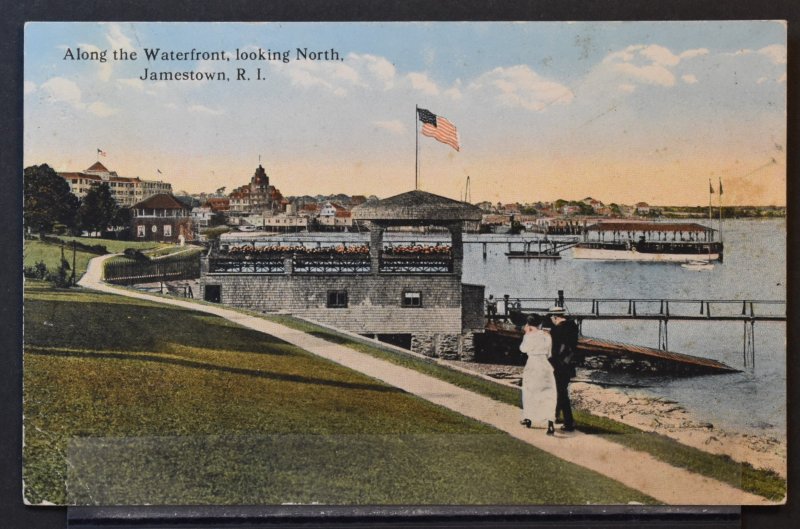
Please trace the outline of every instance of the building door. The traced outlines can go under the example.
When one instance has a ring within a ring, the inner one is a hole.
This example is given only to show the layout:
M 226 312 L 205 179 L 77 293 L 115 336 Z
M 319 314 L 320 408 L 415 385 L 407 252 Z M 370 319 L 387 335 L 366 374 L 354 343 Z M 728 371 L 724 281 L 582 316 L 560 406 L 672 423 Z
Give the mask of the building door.
M 217 303 L 221 303 L 221 285 L 205 285 L 204 292 L 204 300 L 207 301 Z

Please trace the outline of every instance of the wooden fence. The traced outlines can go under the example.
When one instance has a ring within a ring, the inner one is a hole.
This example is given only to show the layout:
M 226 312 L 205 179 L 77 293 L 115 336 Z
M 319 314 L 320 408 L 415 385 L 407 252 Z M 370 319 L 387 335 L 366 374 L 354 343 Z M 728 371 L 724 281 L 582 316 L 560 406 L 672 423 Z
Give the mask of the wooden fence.
M 169 259 L 152 260 L 148 262 L 142 262 L 130 260 L 115 260 L 105 263 L 104 278 L 107 282 L 127 285 L 139 283 L 193 279 L 200 277 L 200 254 L 196 253 Z

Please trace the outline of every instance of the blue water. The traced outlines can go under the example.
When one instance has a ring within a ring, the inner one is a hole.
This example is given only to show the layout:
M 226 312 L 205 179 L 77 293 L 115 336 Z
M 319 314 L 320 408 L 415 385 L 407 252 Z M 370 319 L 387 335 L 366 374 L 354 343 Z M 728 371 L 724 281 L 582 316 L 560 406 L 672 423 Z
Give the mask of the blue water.
M 786 300 L 786 227 L 783 219 L 726 221 L 723 227 L 726 260 L 711 271 L 689 271 L 676 264 L 662 263 L 610 262 L 571 259 L 567 252 L 561 260 L 526 260 L 505 258 L 505 245 L 490 245 L 486 260 L 482 259 L 481 245 L 465 245 L 464 282 L 486 285 L 486 295 L 524 297 L 556 297 L 558 290 L 564 290 L 566 297 L 726 299 Z M 683 378 L 652 378 L 641 381 L 651 387 L 641 391 L 674 400 L 699 417 L 718 425 L 742 431 L 765 432 L 778 437 L 785 437 L 786 421 L 786 360 L 785 323 L 760 322 L 755 325 L 755 369 L 738 374 Z M 743 324 L 739 322 L 673 322 L 669 322 L 669 350 L 716 359 L 736 368 L 743 369 Z M 583 326 L 584 335 L 613 339 L 658 348 L 658 322 L 586 321 Z M 683 312 L 699 311 L 699 305 L 674 307 Z M 741 305 L 727 307 L 727 312 L 741 313 Z M 783 305 L 771 309 L 783 312 Z M 757 306 L 757 311 L 771 308 Z M 726 310 L 722 306 L 711 310 Z
M 786 300 L 786 227 L 784 219 L 726 221 L 723 226 L 725 248 L 724 263 L 717 263 L 712 271 L 689 271 L 674 263 L 608 262 L 572 259 L 568 251 L 561 260 L 539 260 L 507 259 L 505 244 L 490 244 L 484 260 L 481 244 L 465 244 L 463 282 L 486 285 L 486 293 L 501 299 L 505 293 L 515 297 L 556 297 L 559 289 L 569 298 L 623 298 L 738 299 Z M 640 378 L 632 382 L 650 386 L 642 392 L 676 401 L 699 418 L 733 430 L 765 433 L 785 439 L 786 421 L 786 324 L 761 322 L 755 325 L 755 368 L 741 373 L 687 378 Z M 714 359 L 743 370 L 743 324 L 739 322 L 673 322 L 669 323 L 669 350 Z M 658 347 L 658 322 L 594 321 L 583 324 L 584 335 Z M 257 244 L 274 244 L 275 240 L 296 239 L 334 244 L 343 241 L 368 242 L 364 233 L 331 234 L 282 235 Z M 388 239 L 438 239 L 442 237 L 405 234 L 387 234 Z M 671 311 L 699 312 L 699 305 L 674 306 Z M 713 311 L 741 312 L 741 304 L 725 308 L 712 306 Z M 785 306 L 771 307 L 757 306 L 756 311 L 783 311 Z M 467 235 L 464 240 L 473 240 L 477 236 Z M 588 307 L 572 307 L 585 312 Z

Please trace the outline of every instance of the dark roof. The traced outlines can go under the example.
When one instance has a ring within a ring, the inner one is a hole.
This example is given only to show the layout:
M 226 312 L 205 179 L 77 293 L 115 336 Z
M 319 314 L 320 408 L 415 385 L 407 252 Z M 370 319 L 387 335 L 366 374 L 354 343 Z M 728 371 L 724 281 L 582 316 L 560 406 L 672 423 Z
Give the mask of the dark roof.
M 153 195 L 131 207 L 135 209 L 189 209 L 189 208 L 170 194 L 162 193 Z
M 85 170 L 87 171 L 104 172 L 109 172 L 109 171 L 103 164 L 98 161 L 97 162 L 87 169 Z
M 353 218 L 365 220 L 378 220 L 447 221 L 481 221 L 482 213 L 479 208 L 470 204 L 419 190 L 414 190 L 374 202 L 367 202 L 352 209 Z
M 602 222 L 587 227 L 587 231 L 599 231 L 638 232 L 693 232 L 716 231 L 711 228 L 697 223 L 677 223 L 673 222 L 667 223 L 645 222 Z

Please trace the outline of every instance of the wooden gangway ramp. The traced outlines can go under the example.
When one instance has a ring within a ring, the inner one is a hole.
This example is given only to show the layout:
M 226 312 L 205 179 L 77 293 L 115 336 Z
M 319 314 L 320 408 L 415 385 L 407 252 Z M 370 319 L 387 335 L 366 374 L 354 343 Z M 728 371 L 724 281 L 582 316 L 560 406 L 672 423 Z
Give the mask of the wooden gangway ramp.
M 584 336 L 580 336 L 577 348 L 584 357 L 584 367 L 603 370 L 662 374 L 698 375 L 735 373 L 739 370 L 716 360 L 643 346 Z M 524 333 L 511 324 L 500 322 L 489 322 L 486 326 L 482 347 L 506 347 L 513 353 L 514 345 L 518 346 Z

